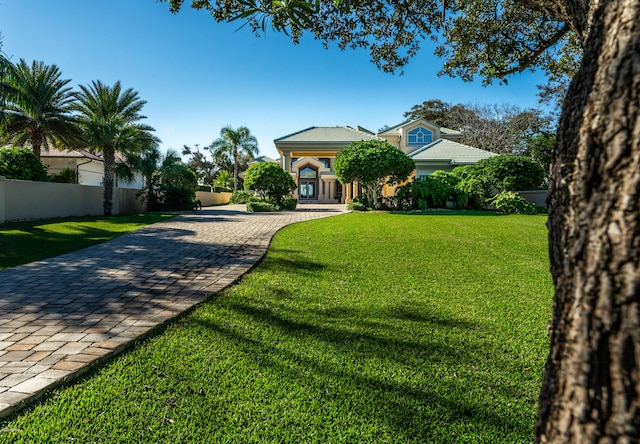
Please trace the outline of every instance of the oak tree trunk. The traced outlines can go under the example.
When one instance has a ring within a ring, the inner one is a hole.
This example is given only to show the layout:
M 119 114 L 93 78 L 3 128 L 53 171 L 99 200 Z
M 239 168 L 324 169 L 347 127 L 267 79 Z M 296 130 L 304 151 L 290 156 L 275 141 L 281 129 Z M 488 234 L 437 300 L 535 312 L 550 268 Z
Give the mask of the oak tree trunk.
M 581 7 L 586 14 L 586 37 L 582 66 L 571 85 L 560 120 L 550 193 L 549 212 L 549 237 L 552 274 L 556 290 L 554 301 L 550 353 L 546 366 L 536 426 L 536 443 L 631 443 L 640 441 L 640 76 L 640 0 L 607 0 L 592 2 L 567 0 L 570 12 L 576 16 Z

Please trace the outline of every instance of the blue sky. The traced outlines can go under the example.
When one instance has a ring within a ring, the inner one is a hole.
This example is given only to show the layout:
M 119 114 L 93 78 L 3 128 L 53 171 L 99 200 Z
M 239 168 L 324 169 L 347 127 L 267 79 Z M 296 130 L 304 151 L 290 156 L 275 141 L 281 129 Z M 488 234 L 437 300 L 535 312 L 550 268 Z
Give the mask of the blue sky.
M 292 44 L 286 35 L 268 31 L 264 36 L 256 37 L 247 26 L 239 30 L 240 23 L 217 24 L 206 11 L 195 11 L 185 6 L 179 14 L 169 14 L 167 4 L 149 0 L 0 0 L 0 31 L 3 37 L 2 50 L 15 61 L 23 58 L 30 62 L 35 59 L 58 65 L 74 87 L 97 79 L 111 85 L 119 79 L 125 88 L 134 88 L 146 102 L 144 113 L 162 141 L 162 149 L 181 149 L 183 145 L 207 145 L 217 138 L 223 125 L 247 126 L 258 139 L 261 153 L 276 157 L 274 139 L 311 126 L 359 125 L 374 131 L 386 125 L 394 125 L 403 121 L 403 113 L 422 101 L 436 98 L 453 103 L 506 103 L 526 107 L 537 106 L 536 85 L 545 81 L 541 73 L 526 73 L 510 79 L 508 86 L 482 86 L 479 80 L 472 83 L 436 75 L 442 64 L 425 42 L 423 49 L 405 69 L 405 75 L 386 74 L 376 69 L 365 50 L 339 50 L 335 45 L 326 50 L 309 36 L 298 46 Z

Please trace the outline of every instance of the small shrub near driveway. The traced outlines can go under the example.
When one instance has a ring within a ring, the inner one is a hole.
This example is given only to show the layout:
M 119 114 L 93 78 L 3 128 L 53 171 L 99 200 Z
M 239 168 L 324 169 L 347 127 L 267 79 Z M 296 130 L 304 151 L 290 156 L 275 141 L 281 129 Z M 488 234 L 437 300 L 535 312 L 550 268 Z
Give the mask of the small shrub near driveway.
M 243 190 L 238 190 L 231 195 L 230 202 L 232 204 L 246 204 L 253 196 L 253 194 L 247 191 Z
M 262 200 L 251 200 L 246 203 L 246 208 L 248 212 L 276 212 L 280 210 L 279 206 L 271 202 Z

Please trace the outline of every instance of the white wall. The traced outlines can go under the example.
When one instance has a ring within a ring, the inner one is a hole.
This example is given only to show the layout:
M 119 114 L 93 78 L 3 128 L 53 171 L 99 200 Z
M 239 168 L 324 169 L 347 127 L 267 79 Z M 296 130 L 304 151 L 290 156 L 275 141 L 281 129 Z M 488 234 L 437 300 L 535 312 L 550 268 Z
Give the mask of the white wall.
M 97 215 L 103 215 L 103 187 L 59 183 L 27 181 L 7 179 L 0 175 L 0 224 L 9 221 L 74 216 Z M 140 190 L 115 188 L 113 198 L 113 215 L 144 212 L 144 205 L 136 195 Z

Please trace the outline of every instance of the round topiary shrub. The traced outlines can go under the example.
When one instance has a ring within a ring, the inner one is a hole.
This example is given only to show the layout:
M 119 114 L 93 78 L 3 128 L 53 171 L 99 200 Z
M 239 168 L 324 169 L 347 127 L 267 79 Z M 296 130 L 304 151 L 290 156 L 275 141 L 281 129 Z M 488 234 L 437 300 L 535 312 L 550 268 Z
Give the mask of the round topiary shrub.
M 19 147 L 10 147 L 0 149 L 0 176 L 4 176 L 9 179 L 13 179 L 39 181 L 47 181 L 48 178 L 46 169 L 37 155 L 27 148 Z
M 278 164 L 268 162 L 262 163 L 254 163 L 247 169 L 244 179 L 244 185 L 246 190 L 255 191 L 262 197 L 268 199 L 279 206 L 283 204 L 283 199 L 296 189 L 296 185 L 291 175 L 282 169 Z

